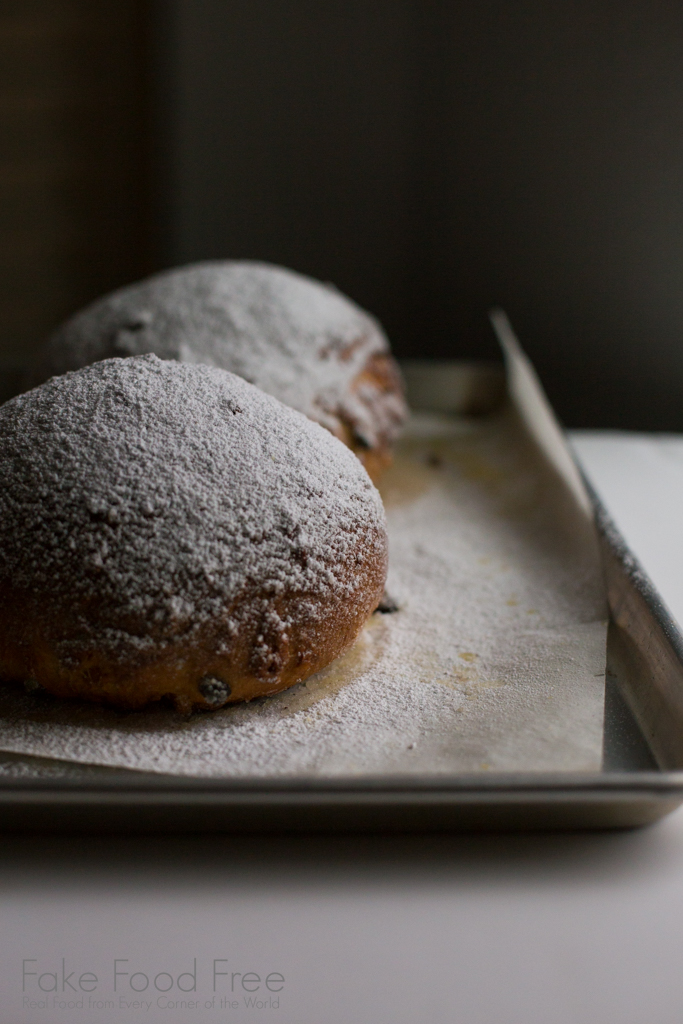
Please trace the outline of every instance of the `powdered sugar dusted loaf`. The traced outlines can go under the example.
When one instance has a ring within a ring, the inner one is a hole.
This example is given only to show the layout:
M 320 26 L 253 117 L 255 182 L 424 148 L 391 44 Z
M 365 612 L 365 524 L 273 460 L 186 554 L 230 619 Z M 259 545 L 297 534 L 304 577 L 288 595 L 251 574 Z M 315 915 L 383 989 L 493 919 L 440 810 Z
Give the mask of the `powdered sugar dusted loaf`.
M 104 358 L 153 352 L 161 358 L 210 365 L 230 370 L 320 423 L 355 450 L 372 474 L 383 467 L 406 412 L 399 372 L 390 354 L 388 342 L 378 322 L 330 285 L 325 285 L 288 270 L 258 262 L 221 261 L 201 263 L 162 273 L 102 298 L 73 317 L 50 339 L 39 358 L 35 383 Z
M 387 551 L 383 504 L 362 466 L 347 448 L 316 424 L 234 375 L 209 366 L 180 364 L 148 355 L 127 359 L 110 359 L 54 379 L 0 406 L 0 679 L 32 679 L 55 694 L 100 699 L 131 708 L 169 694 L 180 708 L 210 707 L 279 690 L 315 672 L 349 645 L 381 598 L 386 570 Z

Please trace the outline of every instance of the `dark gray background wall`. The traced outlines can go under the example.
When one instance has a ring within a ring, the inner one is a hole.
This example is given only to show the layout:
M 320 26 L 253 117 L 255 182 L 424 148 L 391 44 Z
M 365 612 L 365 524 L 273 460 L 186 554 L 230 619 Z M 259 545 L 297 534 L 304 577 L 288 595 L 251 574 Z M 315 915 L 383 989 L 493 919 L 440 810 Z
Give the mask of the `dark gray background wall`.
M 390 0 L 161 0 L 157 5 L 162 243 L 159 262 L 173 263 L 211 257 L 250 257 L 271 260 L 333 282 L 383 319 L 399 355 L 428 357 L 489 356 L 496 353 L 485 315 L 492 303 L 506 306 L 562 417 L 571 425 L 604 425 L 683 430 L 683 4 L 671 0 Z
M 0 398 L 6 395 L 6 371 L 27 364 L 36 345 L 62 319 L 83 303 L 149 270 L 148 165 L 147 76 L 151 35 L 146 0 L 109 0 L 106 4 L 85 0 L 0 0 Z

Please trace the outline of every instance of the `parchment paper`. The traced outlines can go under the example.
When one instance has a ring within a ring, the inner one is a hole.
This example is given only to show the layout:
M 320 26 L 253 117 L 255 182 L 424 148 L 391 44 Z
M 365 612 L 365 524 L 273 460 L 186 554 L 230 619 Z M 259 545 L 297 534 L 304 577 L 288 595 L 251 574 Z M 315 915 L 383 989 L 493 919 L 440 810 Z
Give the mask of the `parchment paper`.
M 538 388 L 531 370 L 512 342 L 507 348 L 512 401 L 498 414 L 480 421 L 430 415 L 415 415 L 382 486 L 389 521 L 390 567 L 387 591 L 398 610 L 373 616 L 353 649 L 317 676 L 277 696 L 184 720 L 168 707 L 125 713 L 23 692 L 18 686 L 0 688 L 0 750 L 79 763 L 205 777 L 509 770 L 599 770 L 601 762 L 607 613 L 593 523 L 572 463 L 567 471 L 562 437 L 547 406 L 538 403 Z M 9 774 L 29 774 L 30 768 L 10 762 Z

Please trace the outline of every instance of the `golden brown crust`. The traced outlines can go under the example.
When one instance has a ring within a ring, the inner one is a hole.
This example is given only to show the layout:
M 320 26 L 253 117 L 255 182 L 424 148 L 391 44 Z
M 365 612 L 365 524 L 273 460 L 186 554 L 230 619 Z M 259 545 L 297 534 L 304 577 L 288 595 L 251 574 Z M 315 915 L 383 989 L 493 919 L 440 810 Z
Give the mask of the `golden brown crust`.
M 0 407 L 0 680 L 34 682 L 56 696 L 78 698 L 134 709 L 168 696 L 180 710 L 208 709 L 277 692 L 317 672 L 349 647 L 381 599 L 387 566 L 387 542 L 382 501 L 356 458 L 326 431 L 235 376 L 213 368 L 165 361 L 149 355 L 101 362 L 50 381 Z
M 392 446 L 407 415 L 403 383 L 399 368 L 392 356 L 385 352 L 378 352 L 370 356 L 360 373 L 354 378 L 350 390 L 350 400 L 344 403 L 336 412 L 338 427 L 336 434 L 356 455 L 364 466 L 371 479 L 376 483 L 392 461 Z M 366 423 L 370 424 L 370 430 L 365 432 L 363 428 Z M 372 443 L 367 442 L 368 435 L 373 437 Z
M 7 682 L 33 682 L 57 697 L 79 699 L 133 710 L 168 697 L 180 712 L 188 713 L 194 708 L 214 709 L 225 704 L 271 695 L 302 681 L 326 666 L 352 645 L 366 621 L 381 601 L 386 573 L 386 559 L 376 559 L 362 597 L 353 602 L 330 602 L 324 616 L 309 621 L 303 611 L 308 595 L 280 595 L 276 611 L 291 622 L 286 639 L 274 632 L 269 636 L 262 621 L 245 620 L 237 635 L 215 623 L 188 641 L 182 638 L 149 656 L 119 660 L 104 651 L 86 650 L 65 661 L 58 651 L 61 637 L 72 635 L 82 609 L 75 607 L 50 614 L 38 611 L 35 599 L 6 587 L 0 597 L 2 624 L 0 631 L 0 679 Z M 248 606 L 260 600 L 263 594 L 245 593 L 241 604 Z M 228 621 L 236 609 L 229 609 L 223 620 Z

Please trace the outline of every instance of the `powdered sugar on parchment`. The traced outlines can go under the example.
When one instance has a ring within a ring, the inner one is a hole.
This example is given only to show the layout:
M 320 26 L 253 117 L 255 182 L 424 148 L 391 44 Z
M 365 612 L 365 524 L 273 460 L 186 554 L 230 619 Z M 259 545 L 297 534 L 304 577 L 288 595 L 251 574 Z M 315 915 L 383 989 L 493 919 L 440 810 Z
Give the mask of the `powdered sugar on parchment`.
M 383 484 L 390 541 L 389 593 L 399 611 L 372 617 L 354 649 L 315 677 L 273 698 L 183 720 L 170 711 L 120 714 L 7 691 L 2 692 L 0 748 L 81 762 L 198 776 L 330 775 L 503 770 L 596 770 L 600 767 L 604 692 L 606 607 L 592 531 L 581 518 L 566 491 L 526 435 L 514 413 L 508 410 L 494 419 L 476 423 L 434 418 L 416 420 Z

